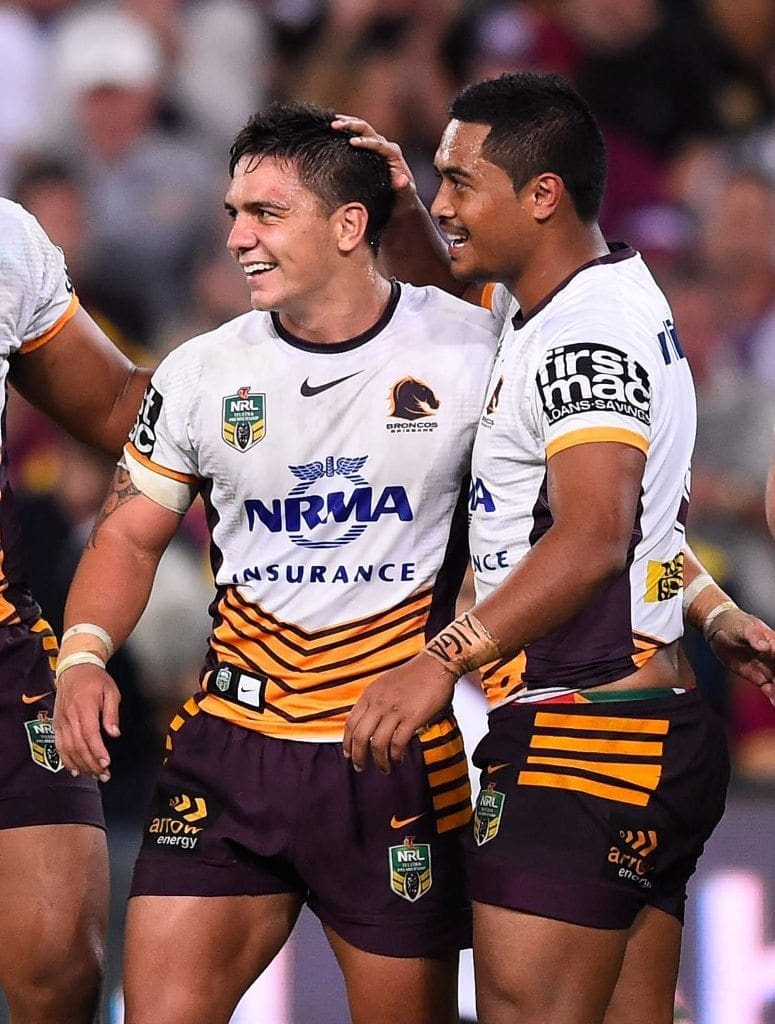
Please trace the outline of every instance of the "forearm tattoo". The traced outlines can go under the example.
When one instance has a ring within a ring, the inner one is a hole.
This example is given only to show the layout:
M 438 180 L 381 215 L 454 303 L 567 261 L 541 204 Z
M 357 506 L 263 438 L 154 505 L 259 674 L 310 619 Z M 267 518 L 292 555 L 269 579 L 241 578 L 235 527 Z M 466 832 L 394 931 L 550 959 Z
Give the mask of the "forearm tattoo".
M 133 483 L 129 473 L 123 466 L 119 465 L 115 472 L 111 490 L 97 516 L 86 546 L 95 549 L 98 532 L 108 517 L 129 500 L 142 493 Z

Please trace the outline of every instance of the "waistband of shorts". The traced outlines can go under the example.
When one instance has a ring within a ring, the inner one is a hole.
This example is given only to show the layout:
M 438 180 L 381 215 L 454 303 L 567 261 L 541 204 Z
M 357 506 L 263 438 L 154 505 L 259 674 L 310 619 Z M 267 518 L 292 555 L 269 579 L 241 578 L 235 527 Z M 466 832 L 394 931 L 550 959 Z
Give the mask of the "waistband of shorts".
M 490 721 L 506 721 L 511 716 L 532 714 L 548 709 L 554 712 L 584 715 L 631 715 L 635 713 L 642 716 L 667 712 L 705 703 L 698 687 L 686 690 L 676 690 L 668 688 L 662 688 L 651 690 L 652 696 L 643 696 L 643 691 L 630 691 L 639 695 L 634 698 L 630 697 L 628 691 L 623 691 L 610 699 L 581 702 L 545 702 L 535 701 L 529 702 L 511 701 L 492 710 L 488 716 Z
M 255 712 L 263 712 L 265 707 L 265 693 L 268 677 L 249 673 L 233 665 L 218 662 L 202 679 L 202 688 L 207 693 Z

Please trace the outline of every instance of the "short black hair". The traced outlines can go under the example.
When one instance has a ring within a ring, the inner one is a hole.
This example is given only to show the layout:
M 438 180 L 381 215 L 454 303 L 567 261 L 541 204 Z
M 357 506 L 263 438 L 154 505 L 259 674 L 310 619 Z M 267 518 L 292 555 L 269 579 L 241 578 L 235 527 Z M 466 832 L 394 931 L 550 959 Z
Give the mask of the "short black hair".
M 237 135 L 230 149 L 229 172 L 232 178 L 237 164 L 245 156 L 260 160 L 267 156 L 292 164 L 298 173 L 301 183 L 319 198 L 330 213 L 346 202 L 361 202 L 368 212 L 366 238 L 374 253 L 378 253 L 382 235 L 391 215 L 395 199 L 387 161 L 378 154 L 352 146 L 348 140 L 356 133 L 333 129 L 330 123 L 337 117 L 334 110 L 307 103 L 274 103 L 251 117 Z
M 606 181 L 606 152 L 602 133 L 587 103 L 571 85 L 559 75 L 525 72 L 509 74 L 470 85 L 459 92 L 449 107 L 449 116 L 460 121 L 490 125 L 491 129 L 482 146 L 482 153 L 491 162 L 505 170 L 511 178 L 515 191 L 519 191 L 532 178 L 544 172 L 552 172 L 562 178 L 578 216 L 585 223 L 595 221 L 599 214 Z

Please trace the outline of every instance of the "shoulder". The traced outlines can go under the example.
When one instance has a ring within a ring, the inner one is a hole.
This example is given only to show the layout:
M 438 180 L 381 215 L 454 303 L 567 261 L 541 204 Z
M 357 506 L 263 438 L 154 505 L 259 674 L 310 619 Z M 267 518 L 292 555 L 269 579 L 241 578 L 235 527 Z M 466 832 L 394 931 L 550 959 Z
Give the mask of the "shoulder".
M 479 306 L 450 294 L 434 286 L 419 287 L 401 283 L 402 299 L 399 309 L 402 316 L 414 318 L 431 329 L 427 340 L 450 343 L 464 337 L 470 342 L 477 341 L 494 349 L 500 327 L 490 310 Z
M 4 264 L 23 263 L 26 269 L 30 269 L 31 262 L 44 257 L 50 259 L 53 255 L 63 259 L 60 251 L 50 240 L 34 216 L 17 203 L 0 197 L 0 250 Z
M 216 373 L 231 362 L 235 352 L 246 345 L 254 348 L 270 339 L 272 332 L 270 315 L 254 311 L 249 311 L 213 329 L 184 341 L 164 357 L 154 375 L 154 380 L 171 380 L 176 378 L 197 379 L 204 386 L 208 386 L 204 374 Z

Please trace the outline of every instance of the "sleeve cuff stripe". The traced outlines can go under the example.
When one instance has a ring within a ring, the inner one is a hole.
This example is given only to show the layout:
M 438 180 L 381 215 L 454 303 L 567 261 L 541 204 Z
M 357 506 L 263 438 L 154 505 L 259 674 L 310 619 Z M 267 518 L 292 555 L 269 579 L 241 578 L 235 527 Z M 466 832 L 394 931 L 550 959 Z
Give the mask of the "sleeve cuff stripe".
M 647 454 L 649 449 L 649 443 L 647 439 L 636 432 L 614 427 L 593 427 L 570 432 L 550 442 L 546 447 L 546 457 L 550 458 L 559 452 L 578 445 L 590 443 L 611 442 L 624 444 L 634 447 Z
M 132 442 L 128 441 L 125 446 L 125 452 L 136 462 L 151 471 L 165 477 L 190 486 L 198 487 L 199 481 L 197 477 L 177 472 L 161 466 L 153 462 L 137 450 Z
M 24 341 L 19 350 L 21 354 L 27 354 L 41 347 L 53 338 L 67 323 L 74 316 L 78 309 L 80 304 L 77 297 L 74 293 L 67 308 L 60 318 L 43 334 L 36 338 Z

